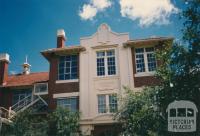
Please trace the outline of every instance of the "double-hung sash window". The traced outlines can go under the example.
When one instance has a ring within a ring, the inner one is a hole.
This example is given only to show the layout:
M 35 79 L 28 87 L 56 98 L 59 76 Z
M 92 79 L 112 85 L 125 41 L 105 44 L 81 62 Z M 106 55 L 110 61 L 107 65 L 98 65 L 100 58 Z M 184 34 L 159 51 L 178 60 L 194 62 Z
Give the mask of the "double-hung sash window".
M 48 83 L 36 83 L 34 86 L 34 93 L 38 95 L 47 94 L 48 94 Z
M 106 113 L 106 95 L 98 95 L 98 113 Z
M 118 108 L 117 99 L 117 95 L 109 95 L 109 112 L 112 113 L 116 112 Z
M 115 94 L 110 94 L 108 95 L 98 95 L 98 113 L 102 114 L 103 113 L 112 113 L 116 112 L 118 108 L 117 99 L 117 95 Z
M 75 112 L 78 111 L 78 97 L 69 97 L 65 98 L 61 98 L 57 99 L 57 106 L 60 107 L 67 108 L 71 111 Z
M 97 76 L 113 75 L 116 75 L 116 67 L 115 54 L 115 50 L 108 50 L 104 51 L 99 51 L 95 54 L 97 54 Z
M 68 55 L 66 56 L 61 56 L 59 60 L 59 69 L 58 74 L 59 72 L 58 76 L 58 80 L 66 80 L 77 79 L 78 77 L 78 56 L 76 55 Z
M 154 47 L 150 47 L 146 48 L 136 48 L 135 51 L 135 56 L 136 68 L 136 72 L 138 73 L 147 72 L 151 72 L 156 70 L 156 61 Z

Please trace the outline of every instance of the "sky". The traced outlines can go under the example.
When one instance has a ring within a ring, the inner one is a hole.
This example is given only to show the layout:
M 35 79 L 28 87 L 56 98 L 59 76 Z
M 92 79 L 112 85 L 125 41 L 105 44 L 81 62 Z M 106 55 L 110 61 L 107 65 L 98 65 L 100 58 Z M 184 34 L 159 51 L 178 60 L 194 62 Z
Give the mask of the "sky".
M 89 36 L 96 32 L 99 25 L 103 23 L 107 23 L 111 27 L 112 31 L 119 32 L 119 33 L 128 32 L 131 39 L 137 39 L 146 38 L 154 36 L 171 36 L 179 40 L 182 36 L 181 31 L 183 22 L 180 18 L 180 13 L 185 7 L 183 0 L 0 0 L 0 53 L 8 53 L 10 56 L 9 73 L 14 74 L 22 72 L 22 68 L 21 64 L 23 64 L 25 60 L 25 56 L 28 55 L 28 61 L 31 65 L 31 72 L 49 71 L 49 62 L 39 53 L 43 50 L 56 47 L 56 33 L 58 29 L 64 29 L 67 37 L 66 46 L 79 45 L 80 38 L 83 37 Z

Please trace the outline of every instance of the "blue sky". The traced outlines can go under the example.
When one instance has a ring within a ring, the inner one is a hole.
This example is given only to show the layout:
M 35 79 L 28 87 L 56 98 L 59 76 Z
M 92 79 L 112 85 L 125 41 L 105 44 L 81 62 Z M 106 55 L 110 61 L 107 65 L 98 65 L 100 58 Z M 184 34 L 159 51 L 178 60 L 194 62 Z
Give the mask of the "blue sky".
M 22 70 L 20 65 L 25 61 L 25 56 L 28 55 L 29 63 L 32 65 L 31 70 L 32 72 L 45 71 L 49 71 L 49 63 L 41 56 L 40 51 L 50 48 L 56 48 L 56 31 L 61 28 L 65 29 L 66 34 L 68 39 L 67 40 L 66 45 L 78 45 L 80 37 L 84 37 L 93 34 L 101 23 L 107 23 L 113 31 L 120 32 L 129 32 L 131 39 L 144 38 L 152 36 L 172 36 L 179 39 L 181 38 L 181 34 L 182 22 L 179 18 L 178 12 L 179 12 L 183 9 L 185 5 L 182 0 L 10 0 L 0 0 L 0 53 L 9 53 L 11 62 L 9 66 L 9 72 L 13 72 L 18 73 Z M 143 1 L 142 3 L 138 1 Z

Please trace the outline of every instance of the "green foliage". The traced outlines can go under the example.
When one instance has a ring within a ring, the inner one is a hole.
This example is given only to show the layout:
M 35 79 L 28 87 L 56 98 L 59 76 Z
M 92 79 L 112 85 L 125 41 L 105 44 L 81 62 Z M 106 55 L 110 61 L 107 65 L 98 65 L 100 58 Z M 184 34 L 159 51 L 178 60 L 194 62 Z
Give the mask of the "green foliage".
M 67 109 L 60 107 L 58 107 L 54 112 L 49 115 L 49 117 L 50 129 L 49 134 L 53 136 L 70 136 L 70 135 L 75 133 L 79 133 L 79 118 L 80 120 L 79 113 L 77 112 L 72 112 Z
M 14 122 L 10 125 L 8 125 L 4 124 L 2 129 L 1 136 L 48 136 L 46 135 L 53 136 L 70 136 L 71 134 L 75 134 L 79 133 L 79 113 L 77 112 L 72 112 L 67 109 L 66 109 L 59 107 L 53 112 L 48 115 L 48 117 L 45 116 L 41 118 L 39 115 L 35 115 L 31 110 L 27 110 L 23 112 L 18 113 L 12 120 Z
M 12 118 L 13 123 L 9 125 L 3 124 L 3 127 L 1 135 L 4 136 L 45 136 L 47 135 L 48 125 L 47 121 L 46 121 L 38 116 L 36 116 L 33 114 L 32 114 L 31 110 L 26 110 L 26 111 L 18 113 L 14 118 L 13 120 Z
M 165 132 L 161 129 L 166 125 L 162 117 L 156 110 L 157 108 L 154 98 L 156 92 L 154 88 L 147 88 L 139 93 L 135 93 L 131 90 L 129 88 L 125 88 L 126 93 L 126 97 L 121 99 L 121 102 L 122 106 L 121 106 L 119 111 L 116 115 L 116 119 L 121 122 L 123 131 L 122 134 L 126 135 L 135 136 L 155 136 L 157 135 L 162 136 Z
M 161 84 L 157 86 L 153 87 L 149 87 L 145 89 L 139 93 L 134 93 L 134 91 L 127 88 L 124 88 L 127 92 L 126 98 L 122 99 L 122 106 L 117 114 L 117 119 L 122 123 L 123 129 L 122 133 L 126 135 L 141 136 L 168 136 L 170 135 L 177 136 L 181 135 L 176 133 L 170 134 L 172 133 L 167 132 L 167 116 L 166 109 L 169 103 L 175 100 L 188 100 L 192 101 L 196 104 L 198 109 L 200 109 L 200 104 L 199 100 L 200 96 L 200 70 L 198 70 L 198 66 L 195 61 L 190 58 L 193 58 L 193 54 L 188 50 L 183 47 L 176 44 L 170 47 L 167 41 L 162 48 L 162 50 L 157 51 L 156 56 L 158 60 L 162 62 L 160 67 L 156 70 L 156 76 L 161 80 Z M 199 126 L 196 127 L 198 128 L 196 133 L 190 133 L 190 136 L 194 136 L 198 135 L 199 131 Z M 187 136 L 189 133 L 181 134 L 183 136 Z M 200 122 L 199 118 L 200 114 L 198 114 L 198 118 L 197 122 Z
M 166 109 L 169 103 L 175 100 L 188 100 L 194 102 L 200 111 L 200 100 L 199 102 L 200 94 L 200 52 L 200 32 L 200 0 L 189 0 L 187 7 L 185 11 L 183 11 L 183 16 L 185 20 L 183 31 L 183 38 L 187 44 L 188 44 L 193 48 L 184 48 L 184 46 L 179 45 L 175 43 L 172 47 L 170 41 L 165 42 L 161 49 L 157 51 L 156 56 L 160 63 L 161 64 L 157 70 L 156 75 L 161 81 L 160 85 L 155 87 L 147 88 L 139 94 L 135 93 L 131 90 L 126 88 L 127 92 L 126 97 L 122 101 L 122 106 L 117 114 L 117 119 L 122 123 L 123 129 L 122 133 L 126 135 L 141 136 L 196 136 L 200 135 L 200 112 L 198 112 L 197 119 L 198 124 L 197 128 L 197 132 L 191 133 L 171 133 L 167 132 L 167 116 Z
M 183 39 L 191 46 L 193 46 L 193 52 L 200 51 L 200 7 L 200 0 L 184 0 L 188 3 L 187 6 L 186 10 L 184 10 L 182 14 L 185 22 L 184 21 L 183 35 Z

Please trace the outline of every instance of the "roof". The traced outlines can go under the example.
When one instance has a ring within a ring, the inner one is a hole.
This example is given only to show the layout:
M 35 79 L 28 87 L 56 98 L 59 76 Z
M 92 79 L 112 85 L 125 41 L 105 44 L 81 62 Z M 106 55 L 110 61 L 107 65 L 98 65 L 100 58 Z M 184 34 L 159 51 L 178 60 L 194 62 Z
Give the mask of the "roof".
M 26 86 L 30 86 L 34 84 L 35 83 L 40 82 L 44 82 L 49 80 L 49 73 L 47 72 L 39 72 L 37 73 L 31 73 L 27 75 L 21 74 L 16 75 L 12 75 L 8 76 L 8 78 L 6 84 L 3 86 L 1 87 L 15 87 Z
M 140 39 L 131 40 L 127 41 L 124 45 L 124 47 L 128 47 L 138 45 L 144 45 L 149 44 L 147 45 L 152 44 L 158 44 L 160 42 L 169 41 L 173 41 L 174 38 L 172 37 L 156 37 L 152 38 Z
M 172 108 L 191 108 L 195 110 L 195 111 L 199 111 L 198 110 L 196 106 L 193 102 L 184 100 L 176 101 L 177 100 L 174 101 L 168 105 L 167 110 L 168 111 Z
M 59 55 L 64 55 L 69 54 L 78 53 L 82 51 L 85 51 L 86 50 L 85 47 L 78 45 L 79 46 L 75 45 L 77 46 L 68 46 L 61 48 L 54 48 L 42 51 L 41 53 L 48 61 L 50 59 L 50 55 L 52 54 Z

